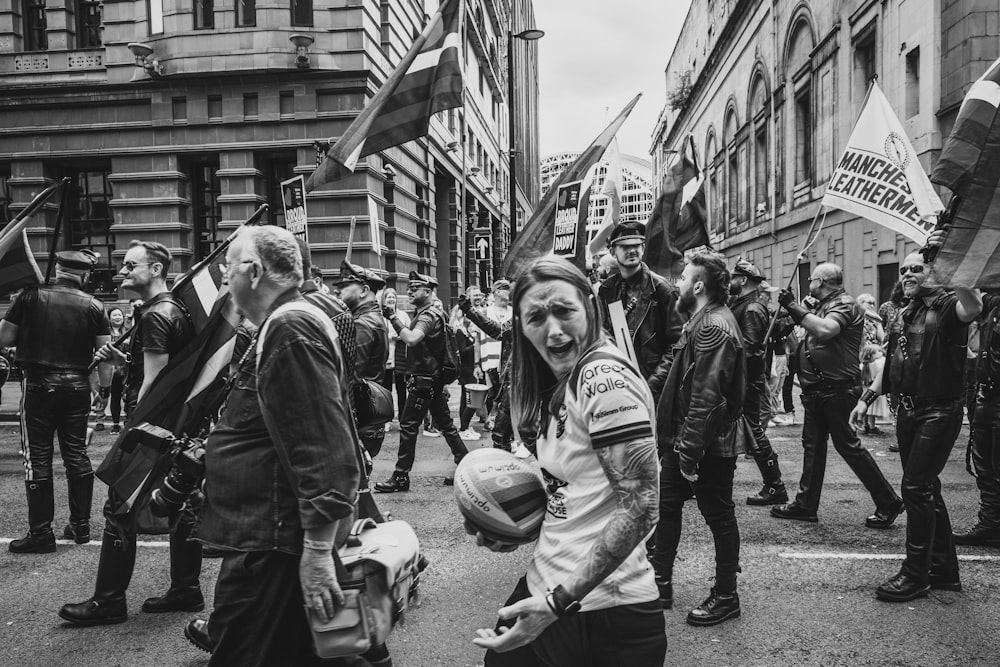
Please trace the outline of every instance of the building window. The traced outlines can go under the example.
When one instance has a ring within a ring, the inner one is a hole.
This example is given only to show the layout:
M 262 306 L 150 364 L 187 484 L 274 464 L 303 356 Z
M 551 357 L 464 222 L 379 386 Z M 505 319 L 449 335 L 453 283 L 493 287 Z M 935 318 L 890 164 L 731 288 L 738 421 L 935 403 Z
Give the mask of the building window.
M 187 110 L 186 97 L 174 97 L 172 100 L 172 118 L 175 123 L 185 123 L 187 120 Z
M 77 48 L 83 49 L 100 47 L 102 45 L 101 32 L 102 10 L 100 0 L 79 0 L 76 13 Z
M 236 27 L 251 27 L 256 26 L 256 0 L 235 0 L 236 10 Z
M 761 75 L 757 80 L 752 90 L 750 112 L 753 119 L 753 154 L 752 159 L 754 179 L 754 186 L 753 197 L 750 201 L 749 208 L 751 221 L 763 215 L 770 209 L 770 180 L 771 162 L 769 152 L 770 147 L 769 134 L 769 102 L 765 81 Z
M 859 113 L 871 82 L 876 73 L 876 59 L 877 51 L 876 34 L 873 23 L 870 29 L 865 32 L 855 41 L 854 54 L 854 103 L 855 117 Z
M 779 206 L 785 202 L 786 189 L 785 180 L 785 170 L 784 139 L 785 134 L 784 121 L 784 115 L 780 106 L 776 106 L 774 114 L 774 125 L 775 131 L 774 135 L 775 147 L 774 151 L 775 157 L 775 206 Z
M 313 24 L 313 5 L 312 0 L 291 0 L 291 18 L 293 26 L 311 27 Z
M 210 29 L 214 28 L 214 0 L 194 0 L 194 29 Z
M 390 49 L 391 41 L 390 6 L 389 0 L 381 0 L 380 5 L 380 45 L 384 53 L 388 54 Z
M 243 104 L 244 120 L 257 120 L 259 116 L 259 108 L 258 93 L 246 93 L 243 98 Z
M 293 119 L 295 114 L 294 107 L 294 91 L 280 91 L 279 96 L 279 114 L 282 119 Z
M 8 207 L 10 202 L 10 191 L 9 187 L 10 171 L 10 164 L 0 164 L 0 223 L 7 223 L 10 219 Z
M 192 224 L 195 239 L 194 250 L 194 260 L 199 261 L 209 255 L 229 235 L 218 227 L 222 218 L 218 200 L 221 195 L 221 185 L 217 175 L 219 168 L 219 161 L 196 161 L 188 165 L 187 173 L 191 189 L 190 193 Z
M 23 10 L 24 32 L 24 51 L 43 51 L 48 49 L 47 33 L 46 0 L 24 0 Z
M 917 47 L 907 53 L 905 60 L 905 111 L 907 119 L 919 114 L 920 110 L 920 49 Z
M 795 101 L 795 135 L 796 139 L 795 154 L 795 187 L 805 184 L 811 184 L 812 176 L 812 121 L 811 90 L 807 87 L 797 93 Z
M 207 112 L 209 121 L 221 122 L 223 112 L 222 97 L 218 95 L 212 95 L 207 97 Z
M 68 218 L 64 221 L 70 247 L 75 250 L 89 249 L 98 254 L 99 258 L 91 279 L 95 294 L 110 296 L 115 292 L 113 280 L 118 268 L 112 265 L 112 253 L 115 248 L 114 237 L 110 230 L 113 220 L 109 204 L 112 198 L 112 189 L 109 181 L 110 165 L 95 167 L 89 167 L 87 171 L 72 172 L 65 175 L 70 176 Z
M 150 35 L 163 34 L 163 0 L 147 0 L 147 5 L 149 20 L 149 25 L 148 29 Z

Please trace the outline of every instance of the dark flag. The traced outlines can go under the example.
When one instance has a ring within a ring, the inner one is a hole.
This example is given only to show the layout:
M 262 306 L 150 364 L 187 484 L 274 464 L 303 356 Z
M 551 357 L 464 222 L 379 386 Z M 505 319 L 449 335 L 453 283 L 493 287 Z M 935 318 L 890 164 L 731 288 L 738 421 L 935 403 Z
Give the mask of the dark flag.
M 974 83 L 965 97 L 950 135 L 943 146 L 937 163 L 930 177 L 931 182 L 948 187 L 959 201 L 950 203 L 949 208 L 953 213 L 950 230 L 944 243 L 938 250 L 933 266 L 933 273 L 939 283 L 991 289 L 1000 288 L 1000 162 L 1000 124 L 997 117 L 1000 104 L 1000 59 L 991 65 L 983 76 Z
M 528 263 L 541 256 L 550 254 L 553 249 L 558 196 L 561 186 L 577 181 L 586 180 L 592 169 L 601 159 L 615 135 L 629 115 L 641 96 L 635 96 L 584 152 L 553 182 L 532 215 L 509 249 L 504 261 L 501 273 L 505 277 L 514 279 Z M 582 229 L 577 248 L 578 255 L 587 251 L 586 230 Z M 590 180 L 585 183 L 586 197 L 581 197 L 581 208 L 589 203 Z
M 227 248 L 235 237 L 235 232 L 208 256 L 176 281 L 172 291 L 184 305 L 191 318 L 194 336 L 185 348 L 172 357 L 135 408 L 129 419 L 132 426 L 145 422 L 164 428 L 179 436 L 196 436 L 223 400 L 222 383 L 236 343 L 236 329 L 239 319 L 227 287 L 223 285 L 221 265 Z M 122 502 L 114 511 L 121 516 L 144 505 L 155 484 L 170 468 L 162 452 L 145 445 L 136 446 L 130 452 L 123 449 L 127 430 L 118 438 L 97 472 L 97 476 L 111 487 Z M 255 224 L 266 207 L 262 207 L 245 225 Z
M 65 180 L 50 186 L 37 195 L 32 200 L 0 233 L 0 296 L 5 296 L 17 290 L 28 286 L 41 284 L 43 280 L 27 241 L 26 228 L 33 219 L 34 215 L 56 191 L 65 186 Z
M 372 99 L 333 146 L 306 183 L 307 193 L 324 186 L 352 172 L 360 158 L 426 135 L 432 114 L 463 105 L 463 75 L 460 61 L 462 0 L 444 0 L 435 14 L 398 65 Z
M 663 276 L 672 275 L 674 264 L 683 259 L 685 250 L 709 244 L 703 173 L 698 163 L 697 155 L 692 136 L 685 137 L 683 149 L 663 179 L 659 196 L 646 226 L 646 247 L 644 260 L 651 270 Z

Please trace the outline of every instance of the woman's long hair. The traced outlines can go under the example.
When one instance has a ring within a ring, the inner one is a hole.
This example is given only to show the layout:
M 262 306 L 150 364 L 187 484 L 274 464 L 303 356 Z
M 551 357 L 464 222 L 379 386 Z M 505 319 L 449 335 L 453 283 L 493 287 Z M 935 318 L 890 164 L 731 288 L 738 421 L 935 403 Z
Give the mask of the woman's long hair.
M 542 403 L 552 397 L 563 392 L 569 375 L 558 379 L 523 332 L 520 309 L 522 299 L 529 289 L 541 283 L 552 281 L 563 281 L 574 287 L 585 307 L 588 326 L 586 338 L 581 345 L 581 354 L 605 340 L 600 309 L 596 307 L 595 296 L 585 275 L 567 260 L 549 256 L 536 259 L 515 282 L 511 300 L 513 315 L 510 402 L 512 421 L 517 432 L 536 433 L 542 426 Z
M 396 301 L 394 309 L 398 311 L 398 294 L 394 288 L 386 287 L 380 292 L 378 299 L 380 310 L 385 307 L 385 301 L 387 296 L 391 293 L 392 296 L 396 297 Z

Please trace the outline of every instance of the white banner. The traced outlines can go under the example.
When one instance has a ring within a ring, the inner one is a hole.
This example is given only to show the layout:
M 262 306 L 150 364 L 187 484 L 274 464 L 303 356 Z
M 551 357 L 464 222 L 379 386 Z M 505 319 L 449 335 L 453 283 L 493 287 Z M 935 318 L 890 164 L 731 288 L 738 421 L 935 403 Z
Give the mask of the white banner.
M 831 179 L 822 202 L 824 206 L 845 210 L 875 222 L 922 244 L 936 224 L 937 213 L 944 207 L 932 187 L 902 126 L 879 87 L 873 82 L 866 102 L 852 132 L 845 150 Z

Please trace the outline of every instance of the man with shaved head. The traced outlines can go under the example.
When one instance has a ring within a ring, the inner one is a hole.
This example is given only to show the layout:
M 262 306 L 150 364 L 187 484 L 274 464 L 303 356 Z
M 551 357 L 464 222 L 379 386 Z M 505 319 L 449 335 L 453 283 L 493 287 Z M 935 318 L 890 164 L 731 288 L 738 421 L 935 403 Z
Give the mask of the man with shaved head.
M 876 512 L 865 520 L 869 528 L 889 528 L 903 509 L 903 504 L 850 424 L 850 415 L 861 394 L 860 357 L 865 317 L 862 307 L 844 291 L 842 269 L 832 262 L 817 265 L 810 277 L 810 296 L 817 302 L 813 313 L 797 301 L 789 290 L 781 290 L 778 299 L 795 323 L 803 327 L 807 333 L 798 350 L 799 374 L 805 415 L 802 436 L 804 455 L 799 491 L 793 502 L 771 508 L 771 515 L 777 518 L 816 522 L 826 465 L 828 439 L 832 438 L 836 450 L 864 485 L 875 503 Z
M 899 573 L 877 586 L 876 597 L 886 602 L 904 602 L 928 595 L 930 589 L 961 590 L 958 563 L 949 516 L 941 492 L 940 476 L 962 427 L 964 371 L 969 324 L 981 313 L 983 302 L 978 293 L 968 288 L 955 286 L 953 291 L 928 284 L 930 268 L 920 253 L 912 253 L 906 257 L 899 270 L 904 294 L 911 301 L 891 325 L 887 358 L 882 371 L 859 400 L 851 415 L 854 423 L 863 423 L 868 408 L 879 394 L 893 392 L 899 396 L 896 435 L 903 467 L 901 488 L 907 514 L 906 555 Z

